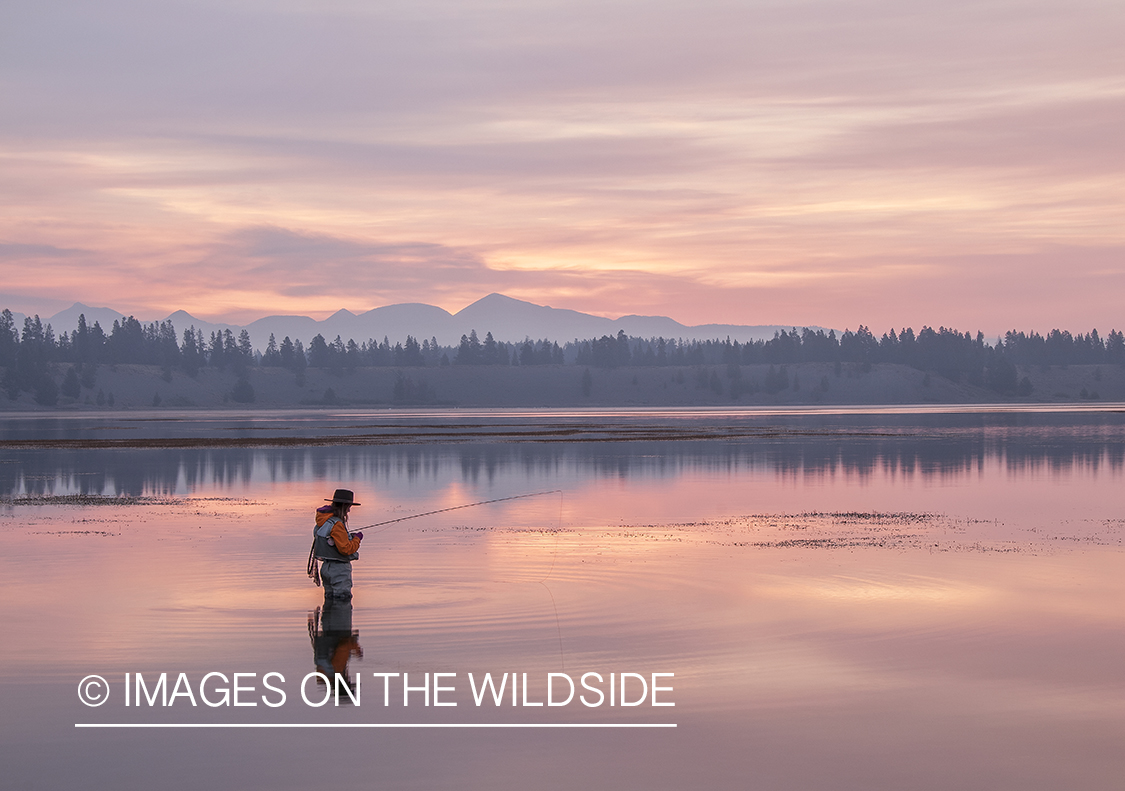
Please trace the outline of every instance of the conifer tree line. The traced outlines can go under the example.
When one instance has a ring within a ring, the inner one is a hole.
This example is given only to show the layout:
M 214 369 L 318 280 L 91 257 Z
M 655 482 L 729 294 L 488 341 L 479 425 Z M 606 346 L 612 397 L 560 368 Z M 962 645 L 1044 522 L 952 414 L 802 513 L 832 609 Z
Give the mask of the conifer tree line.
M 1046 335 L 1013 331 L 989 345 L 981 332 L 973 334 L 943 327 L 936 330 L 925 325 L 916 335 L 912 328 L 892 329 L 877 338 L 862 324 L 856 331 L 847 330 L 838 337 L 834 331 L 804 329 L 778 332 L 772 339 L 740 343 L 732 340 L 690 341 L 630 338 L 620 331 L 616 337 L 604 336 L 596 340 L 574 341 L 576 363 L 601 367 L 673 365 L 836 363 L 872 364 L 891 363 L 907 365 L 919 370 L 936 372 L 952 380 L 981 384 L 989 370 L 1014 374 L 1015 365 L 1125 364 L 1125 335 L 1114 329 L 1103 341 L 1096 329 L 1085 335 L 1054 329 Z
M 589 367 L 791 364 L 809 362 L 858 364 L 897 363 L 1014 395 L 1019 390 L 1015 365 L 1125 364 L 1125 335 L 1113 329 L 1104 340 L 1096 331 L 1075 334 L 1057 329 L 1045 334 L 1010 331 L 990 345 L 979 331 L 974 335 L 949 328 L 892 329 L 878 338 L 865 326 L 842 333 L 795 329 L 776 333 L 772 339 L 746 342 L 627 337 L 623 331 L 614 336 L 560 343 L 546 339 L 513 343 L 496 341 L 489 331 L 481 341 L 474 329 L 455 346 L 442 346 L 434 337 L 420 342 L 410 335 L 403 342 L 343 340 L 339 335 L 331 342 L 318 333 L 305 347 L 300 339 L 270 337 L 263 352 L 256 351 L 247 330 L 204 333 L 193 326 L 178 335 L 170 320 L 145 324 L 131 316 L 115 323 L 108 332 L 80 316 L 75 331 L 58 335 L 37 316 L 25 318 L 21 332 L 10 310 L 0 311 L 0 386 L 13 400 L 22 392 L 34 392 L 39 403 L 56 403 L 59 394 L 77 397 L 80 387 L 93 388 L 98 364 L 142 364 L 162 367 L 167 380 L 175 369 L 194 377 L 204 367 L 230 370 L 244 380 L 252 367 L 275 366 L 292 370 L 302 382 L 307 367 L 337 373 L 360 367 L 436 367 L 452 365 L 517 366 L 576 364 Z M 60 386 L 51 365 L 70 364 Z

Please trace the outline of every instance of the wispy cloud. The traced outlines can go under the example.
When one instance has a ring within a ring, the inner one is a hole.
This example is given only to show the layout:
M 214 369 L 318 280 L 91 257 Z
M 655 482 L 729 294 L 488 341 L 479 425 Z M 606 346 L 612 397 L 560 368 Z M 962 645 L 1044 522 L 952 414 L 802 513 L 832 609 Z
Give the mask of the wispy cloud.
M 56 247 L 52 245 L 42 244 L 32 244 L 6 243 L 0 242 L 0 258 L 14 260 L 24 261 L 45 258 L 51 259 L 58 258 L 69 258 L 89 252 L 82 250 Z

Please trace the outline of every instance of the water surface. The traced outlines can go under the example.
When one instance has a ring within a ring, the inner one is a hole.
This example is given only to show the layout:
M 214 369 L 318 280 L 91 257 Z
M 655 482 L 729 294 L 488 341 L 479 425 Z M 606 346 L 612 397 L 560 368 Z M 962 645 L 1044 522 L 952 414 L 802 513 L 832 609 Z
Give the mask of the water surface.
M 1067 411 L 989 409 L 356 412 L 124 414 L 0 419 L 0 531 L 5 642 L 0 643 L 4 767 L 14 788 L 306 788 L 331 778 L 338 787 L 900 789 L 1118 789 L 1125 722 L 1123 599 L 1125 592 L 1125 419 L 1115 407 Z M 361 706 L 195 707 L 183 696 L 168 707 L 124 707 L 123 675 L 283 673 L 292 699 L 298 679 L 335 661 L 363 685 Z M 546 673 L 673 673 L 672 707 L 474 706 L 466 676 L 527 672 L 531 702 L 544 699 Z M 313 509 L 339 485 L 357 491 L 354 527 L 472 502 L 543 493 L 370 529 L 356 567 L 352 609 L 325 610 L 304 572 Z M 74 723 L 459 723 L 677 724 L 675 729 L 559 730 L 87 730 Z M 382 705 L 380 673 L 453 673 L 455 707 Z M 77 681 L 93 672 L 110 681 L 110 702 L 90 709 L 76 697 Z M 139 442 L 99 442 L 126 434 Z

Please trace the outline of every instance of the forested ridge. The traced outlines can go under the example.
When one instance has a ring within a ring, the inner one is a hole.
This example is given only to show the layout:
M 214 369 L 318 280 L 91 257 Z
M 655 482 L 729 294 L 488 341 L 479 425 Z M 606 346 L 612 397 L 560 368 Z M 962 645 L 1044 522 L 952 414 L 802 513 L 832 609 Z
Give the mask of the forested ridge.
M 137 364 L 159 366 L 169 381 L 173 370 L 193 376 L 206 367 L 232 371 L 240 378 L 233 395 L 236 401 L 254 400 L 246 375 L 257 366 L 288 368 L 302 383 L 309 367 L 335 374 L 362 367 L 395 367 L 579 365 L 594 368 L 821 363 L 868 365 L 891 362 L 988 389 L 1003 395 L 1029 395 L 1031 383 L 1018 375 L 1016 366 L 1060 366 L 1090 364 L 1125 364 L 1125 336 L 1114 329 L 1103 339 L 1096 330 L 1074 334 L 1057 328 L 1045 334 L 1012 330 L 991 344 L 982 336 L 949 328 L 891 329 L 878 338 L 865 326 L 843 332 L 802 329 L 776 333 L 772 339 L 750 342 L 629 337 L 624 334 L 560 343 L 550 339 L 498 342 L 488 331 L 482 341 L 474 330 L 455 346 L 441 346 L 435 338 L 419 341 L 411 336 L 392 344 L 390 340 L 328 340 L 319 334 L 308 341 L 270 336 L 263 351 L 256 350 L 248 332 L 214 332 L 207 336 L 193 326 L 178 333 L 170 321 L 143 323 L 132 317 L 114 323 L 108 331 L 80 315 L 77 330 L 57 334 L 37 316 L 28 317 L 19 329 L 10 310 L 0 311 L 0 387 L 10 400 L 32 392 L 37 403 L 53 406 L 61 396 L 77 398 L 82 388 L 95 388 L 98 365 Z

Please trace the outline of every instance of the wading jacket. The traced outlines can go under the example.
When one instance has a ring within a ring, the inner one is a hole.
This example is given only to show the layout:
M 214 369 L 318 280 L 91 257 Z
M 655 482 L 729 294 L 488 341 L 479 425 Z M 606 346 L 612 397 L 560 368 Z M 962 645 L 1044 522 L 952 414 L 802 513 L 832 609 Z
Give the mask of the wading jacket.
M 342 520 L 333 514 L 331 506 L 317 508 L 314 532 L 314 554 L 318 559 L 341 562 L 350 562 L 359 558 L 358 551 L 362 540 L 358 537 L 352 537 L 347 531 Z

